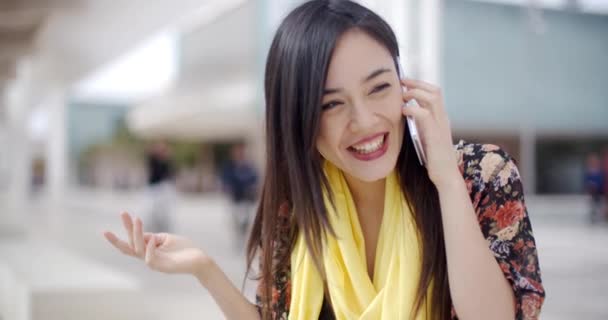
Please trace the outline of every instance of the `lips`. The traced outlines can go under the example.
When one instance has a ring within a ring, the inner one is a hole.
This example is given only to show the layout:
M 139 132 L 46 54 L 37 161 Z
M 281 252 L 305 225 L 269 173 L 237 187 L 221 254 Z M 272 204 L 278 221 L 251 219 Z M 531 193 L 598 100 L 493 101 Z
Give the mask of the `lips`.
M 368 161 L 376 159 L 384 155 L 388 149 L 388 145 L 389 133 L 381 133 L 370 137 L 360 140 L 361 141 L 347 148 L 347 149 L 351 155 L 353 155 L 356 159 L 364 161 Z
M 368 139 L 364 142 L 359 143 L 348 148 L 352 151 L 355 151 L 361 153 L 369 153 L 373 152 L 377 150 L 381 147 L 384 142 L 385 138 L 385 135 L 380 135 L 373 139 Z

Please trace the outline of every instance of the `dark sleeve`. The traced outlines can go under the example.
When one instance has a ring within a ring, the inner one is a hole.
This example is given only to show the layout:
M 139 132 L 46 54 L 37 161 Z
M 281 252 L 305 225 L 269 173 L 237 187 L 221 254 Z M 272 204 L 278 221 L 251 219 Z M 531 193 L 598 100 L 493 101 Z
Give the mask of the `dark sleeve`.
M 546 294 L 542 284 L 537 251 L 531 225 L 526 206 L 521 178 L 515 160 L 502 150 L 492 145 L 475 145 L 470 160 L 465 162 L 469 173 L 474 172 L 473 176 L 468 178 L 467 182 L 482 231 L 505 277 L 511 285 L 516 299 L 516 319 L 528 320 L 537 319 Z
M 172 159 L 168 159 L 170 160 L 167 160 L 167 179 L 174 179 L 176 178 L 177 170 L 176 164 Z

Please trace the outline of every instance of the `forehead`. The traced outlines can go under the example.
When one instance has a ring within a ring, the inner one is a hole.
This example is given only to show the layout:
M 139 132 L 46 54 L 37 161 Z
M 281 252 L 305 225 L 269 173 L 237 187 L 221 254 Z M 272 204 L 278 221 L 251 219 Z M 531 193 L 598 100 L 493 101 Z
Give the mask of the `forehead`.
M 370 73 L 380 67 L 390 68 L 394 68 L 393 60 L 390 53 L 386 47 L 363 31 L 358 29 L 352 29 L 345 32 L 339 39 L 333 52 L 328 71 L 326 83 L 326 87 L 332 87 L 343 86 L 353 82 L 358 82 Z

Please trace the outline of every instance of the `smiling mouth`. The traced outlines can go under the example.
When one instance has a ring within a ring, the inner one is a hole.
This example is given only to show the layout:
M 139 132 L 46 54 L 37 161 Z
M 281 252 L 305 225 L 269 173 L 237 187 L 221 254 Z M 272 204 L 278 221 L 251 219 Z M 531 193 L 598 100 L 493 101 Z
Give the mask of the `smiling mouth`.
M 379 150 L 383 149 L 384 146 L 387 140 L 388 133 L 385 133 L 372 140 L 371 140 L 348 147 L 347 149 L 352 152 L 363 155 L 371 154 Z

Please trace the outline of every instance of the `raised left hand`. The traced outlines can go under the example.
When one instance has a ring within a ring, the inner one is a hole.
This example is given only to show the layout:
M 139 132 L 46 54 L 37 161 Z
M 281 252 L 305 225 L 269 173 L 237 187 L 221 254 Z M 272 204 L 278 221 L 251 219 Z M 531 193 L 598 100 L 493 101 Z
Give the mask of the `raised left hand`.
M 117 249 L 124 254 L 130 256 L 143 260 L 147 266 L 153 270 L 165 273 L 174 273 L 198 275 L 206 268 L 210 265 L 211 259 L 189 239 L 174 234 L 166 233 L 155 233 L 143 232 L 143 222 L 138 218 L 132 219 L 131 215 L 125 212 L 120 215 L 128 236 L 128 242 L 119 238 L 117 235 L 109 231 L 103 233 L 104 237 Z
M 449 120 L 446 112 L 444 106 L 443 96 L 440 88 L 428 83 L 422 81 L 409 79 L 405 79 L 400 82 L 407 88 L 403 94 L 403 98 L 406 103 L 414 98 L 420 107 L 416 107 L 410 103 L 402 108 L 402 112 L 404 116 L 412 116 L 416 122 L 427 161 L 426 166 L 430 178 L 437 187 L 447 184 L 460 177 L 460 175 L 457 165 L 456 153 L 454 150 Z

